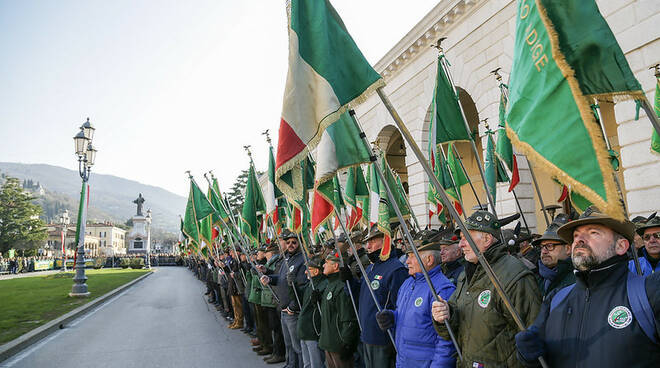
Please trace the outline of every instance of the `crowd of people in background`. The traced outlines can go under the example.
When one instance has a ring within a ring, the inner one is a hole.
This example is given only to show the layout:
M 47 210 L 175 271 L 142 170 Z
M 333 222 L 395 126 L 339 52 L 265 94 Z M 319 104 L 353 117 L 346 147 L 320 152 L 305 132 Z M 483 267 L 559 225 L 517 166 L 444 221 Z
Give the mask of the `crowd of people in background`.
M 61 257 L 36 256 L 16 257 L 4 258 L 0 253 L 0 275 L 7 274 L 17 274 L 31 272 L 35 272 L 59 269 L 63 266 Z M 130 255 L 117 255 L 109 257 L 88 257 L 85 261 L 93 261 L 86 267 L 93 267 L 97 264 L 104 268 L 119 267 L 135 259 L 142 259 L 146 261 L 146 254 L 132 254 Z M 164 266 L 183 265 L 183 259 L 181 255 L 173 253 L 159 253 L 150 255 L 150 264 L 153 266 Z M 67 260 L 67 267 L 72 269 L 74 258 L 70 256 Z M 39 262 L 43 265 L 38 267 Z
M 249 250 L 234 243 L 223 243 L 208 257 L 190 255 L 183 261 L 206 286 L 205 296 L 228 322 L 227 327 L 250 334 L 252 349 L 269 364 L 284 363 L 286 368 L 329 367 L 538 367 L 544 359 L 550 366 L 651 367 L 660 363 L 660 281 L 660 219 L 654 215 L 619 222 L 591 207 L 579 216 L 557 215 L 541 235 L 521 229 L 503 230 L 506 221 L 486 211 L 476 211 L 464 222 L 478 252 L 471 247 L 465 233 L 448 227 L 418 231 L 414 241 L 419 257 L 413 255 L 411 246 L 403 239 L 394 239 L 391 248 L 376 224 L 365 233 L 355 232 L 306 248 L 298 235 L 284 228 L 277 240 Z M 506 296 L 502 295 L 489 276 L 492 269 Z M 526 327 L 521 332 L 516 317 Z M 516 310 L 515 318 L 508 308 Z

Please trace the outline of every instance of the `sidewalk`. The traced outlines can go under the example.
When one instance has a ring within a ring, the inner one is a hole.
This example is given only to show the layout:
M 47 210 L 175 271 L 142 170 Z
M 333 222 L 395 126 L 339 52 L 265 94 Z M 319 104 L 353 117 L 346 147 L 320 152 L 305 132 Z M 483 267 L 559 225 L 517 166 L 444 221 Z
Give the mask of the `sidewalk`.
M 4 280 L 18 278 L 29 277 L 40 276 L 44 276 L 53 274 L 61 272 L 61 270 L 47 270 L 45 271 L 38 271 L 23 273 L 12 274 L 8 274 L 0 275 L 0 280 Z M 71 272 L 71 270 L 67 270 L 67 272 Z

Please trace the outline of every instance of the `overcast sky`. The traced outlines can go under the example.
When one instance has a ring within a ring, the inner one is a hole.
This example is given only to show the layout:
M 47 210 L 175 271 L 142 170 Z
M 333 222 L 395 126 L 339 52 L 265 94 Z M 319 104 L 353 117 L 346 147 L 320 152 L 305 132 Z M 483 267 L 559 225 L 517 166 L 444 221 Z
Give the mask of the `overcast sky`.
M 248 159 L 241 146 L 251 144 L 257 169 L 265 170 L 267 163 L 267 145 L 261 132 L 268 128 L 276 145 L 287 64 L 286 18 L 283 0 L 228 1 L 224 0 L 124 0 L 64 1 L 0 0 L 0 161 L 49 164 L 77 169 L 72 138 L 88 115 L 97 129 L 94 143 L 99 151 L 93 172 L 115 175 L 164 188 L 187 197 L 188 183 L 184 170 L 191 170 L 200 183 L 203 172 L 213 169 L 223 190 L 227 190 L 240 171 L 248 167 Z M 373 65 L 439 2 L 429 0 L 332 0 L 361 50 Z

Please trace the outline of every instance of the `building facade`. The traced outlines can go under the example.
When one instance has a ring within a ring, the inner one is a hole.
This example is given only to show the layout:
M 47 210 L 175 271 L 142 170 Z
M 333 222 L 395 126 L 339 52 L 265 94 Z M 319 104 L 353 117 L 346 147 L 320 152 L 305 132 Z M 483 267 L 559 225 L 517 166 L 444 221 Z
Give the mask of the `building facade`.
M 119 228 L 108 222 L 104 223 L 100 223 L 88 224 L 86 227 L 86 233 L 98 238 L 99 240 L 100 255 L 104 256 L 123 255 L 127 253 L 126 238 L 126 230 Z
M 62 242 L 61 238 L 63 229 L 63 226 L 59 224 L 53 224 L 46 226 L 47 238 L 46 243 L 47 247 L 47 255 L 59 258 L 62 257 Z M 86 232 L 84 239 L 84 245 L 86 257 L 104 256 L 99 237 L 95 236 L 88 232 Z M 74 255 L 77 244 L 76 233 L 76 224 L 72 224 L 67 227 L 65 239 L 65 250 L 67 257 L 72 258 Z
M 440 37 L 447 37 L 441 44 L 450 63 L 453 79 L 460 92 L 460 101 L 470 128 L 478 131 L 477 145 L 481 148 L 479 162 L 483 162 L 485 144 L 485 118 L 494 129 L 498 121 L 499 87 L 491 71 L 500 68 L 506 84 L 512 64 L 516 21 L 516 0 L 448 0 L 440 2 L 374 66 L 383 77 L 387 84 L 385 91 L 420 147 L 425 151 L 428 144 L 430 106 L 436 78 L 438 51 L 431 47 Z M 629 216 L 647 215 L 660 209 L 660 159 L 649 151 L 652 126 L 642 111 L 639 120 L 635 122 L 635 103 L 631 101 L 622 102 L 600 101 L 605 131 L 614 149 L 620 153 L 621 168 L 618 173 Z M 660 61 L 660 2 L 651 0 L 597 0 L 600 10 L 612 29 L 632 69 L 647 95 L 648 100 L 653 102 L 656 79 L 650 67 Z M 355 109 L 360 123 L 368 137 L 383 150 L 390 165 L 400 176 L 408 193 L 413 211 L 423 227 L 429 222 L 428 212 L 433 209 L 427 199 L 428 179 L 379 98 L 375 93 Z M 539 196 L 534 189 L 530 171 L 524 156 L 518 155 L 521 182 L 516 188 L 516 193 L 530 228 L 542 232 L 546 227 Z M 468 143 L 458 143 L 457 147 L 479 198 L 484 202 L 486 198 L 476 161 Z M 557 204 L 562 188 L 540 169 L 535 169 L 544 205 Z M 511 215 L 517 211 L 513 195 L 507 191 L 508 184 L 498 184 L 496 208 L 499 216 Z M 478 203 L 467 185 L 462 188 L 464 205 L 468 212 Z

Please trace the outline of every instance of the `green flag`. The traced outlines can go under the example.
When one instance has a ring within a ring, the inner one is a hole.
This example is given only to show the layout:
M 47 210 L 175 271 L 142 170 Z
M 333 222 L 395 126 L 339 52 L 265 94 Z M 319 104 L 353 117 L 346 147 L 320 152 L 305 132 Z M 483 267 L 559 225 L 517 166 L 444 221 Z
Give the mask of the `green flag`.
M 600 130 L 591 112 L 589 98 L 643 98 L 643 94 L 628 65 L 611 31 L 599 12 L 594 0 L 571 1 L 538 0 L 518 2 L 516 36 L 510 86 L 509 106 L 506 118 L 508 136 L 519 151 L 523 152 L 535 166 L 546 171 L 612 217 L 623 220 L 623 209 L 617 193 L 608 152 Z
M 656 115 L 660 116 L 660 78 L 656 77 L 656 84 L 655 99 L 654 108 Z M 660 137 L 654 128 L 652 135 L 651 144 L 651 150 L 653 153 L 660 154 Z
M 469 140 L 470 136 L 463 119 L 459 104 L 459 99 L 442 66 L 443 62 L 444 54 L 441 54 L 438 58 L 436 83 L 432 103 L 430 135 L 433 139 L 429 141 L 437 145 L 445 142 L 456 141 L 460 140 L 465 141 Z
M 198 253 L 202 252 L 205 257 L 209 254 L 207 249 L 204 254 L 201 248 L 203 244 L 200 238 L 200 226 L 199 221 L 207 217 L 213 213 L 213 209 L 207 198 L 191 178 L 189 195 L 184 218 L 183 231 L 186 236 L 189 240 L 194 250 Z
M 241 230 L 255 246 L 258 244 L 260 223 L 258 219 L 258 215 L 266 211 L 266 207 L 262 192 L 255 171 L 254 166 L 251 161 L 248 174 L 241 217 Z
M 492 136 L 493 132 L 489 130 L 486 132 L 487 138 L 486 158 L 484 164 L 485 181 L 489 191 L 494 201 L 496 201 L 497 186 L 496 186 L 497 182 L 508 182 L 509 180 L 504 169 L 495 152 L 494 142 Z

